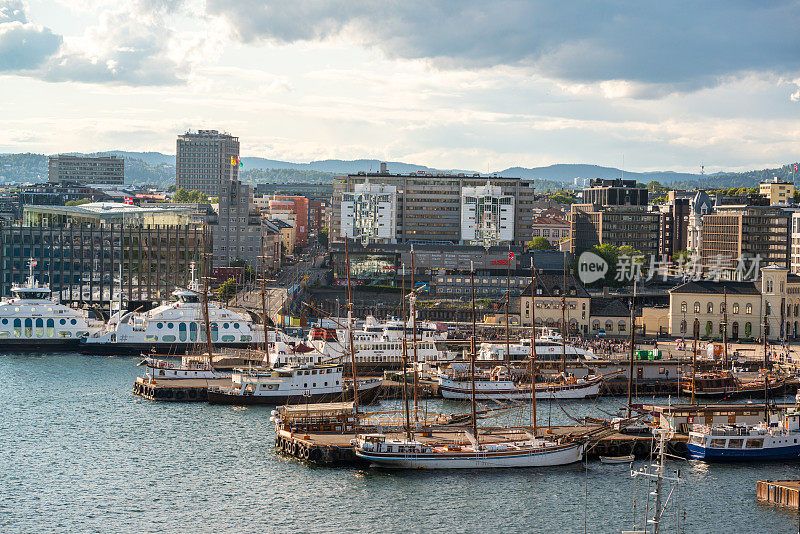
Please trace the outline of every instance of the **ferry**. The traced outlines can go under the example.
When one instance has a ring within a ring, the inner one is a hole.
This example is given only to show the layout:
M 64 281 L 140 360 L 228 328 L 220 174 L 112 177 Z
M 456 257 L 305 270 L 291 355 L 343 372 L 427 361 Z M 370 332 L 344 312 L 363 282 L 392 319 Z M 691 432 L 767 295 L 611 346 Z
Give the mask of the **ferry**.
M 568 361 L 597 359 L 592 351 L 576 347 L 567 343 L 562 343 L 561 336 L 554 332 L 545 330 L 540 337 L 536 338 L 535 347 L 537 360 L 544 361 L 560 361 L 565 352 Z M 506 343 L 482 343 L 478 351 L 477 360 L 506 361 Z M 521 339 L 519 343 L 509 344 L 510 360 L 514 362 L 529 361 L 531 353 L 530 339 Z
M 480 444 L 469 432 L 465 432 L 469 444 L 459 445 L 448 443 L 425 442 L 404 438 L 392 438 L 382 433 L 360 434 L 351 442 L 354 447 L 356 456 L 370 462 L 374 466 L 389 468 L 416 469 L 460 469 L 526 467 L 538 467 L 564 465 L 575 463 L 582 459 L 585 446 L 581 442 L 534 437 L 529 434 L 523 439 Z
M 138 354 L 145 352 L 164 354 L 182 354 L 190 351 L 199 344 L 205 344 L 205 335 L 200 289 L 192 270 L 192 280 L 188 289 L 178 289 L 172 293 L 173 301 L 143 313 L 135 312 L 119 312 L 114 314 L 106 327 L 83 338 L 80 349 L 85 353 L 96 354 Z M 263 329 L 256 329 L 250 318 L 223 308 L 216 303 L 208 301 L 208 314 L 212 341 L 215 347 L 231 347 L 250 348 L 263 341 Z
M 212 404 L 239 405 L 278 405 L 290 403 L 316 403 L 352 400 L 354 395 L 352 381 L 348 384 L 343 377 L 343 366 L 339 364 L 320 364 L 316 365 L 293 365 L 264 370 L 238 369 L 231 375 L 232 387 L 213 387 L 208 390 L 208 402 Z M 359 381 L 358 390 L 358 399 L 360 404 L 368 404 L 375 401 L 381 389 L 382 379 Z
M 694 425 L 687 445 L 689 458 L 707 461 L 746 461 L 769 460 L 800 460 L 800 413 L 796 408 L 785 413 L 779 419 L 771 418 L 769 426 L 764 422 L 754 426 L 733 424 L 713 427 L 702 425 Z
M 25 284 L 11 287 L 11 297 L 0 300 L 0 348 L 8 350 L 23 350 L 27 351 L 63 349 L 63 350 L 78 349 L 82 339 L 100 332 L 104 327 L 104 321 L 89 318 L 86 313 L 55 302 L 50 287 L 37 282 L 33 272 L 37 262 L 32 259 L 29 263 L 29 275 Z
M 364 327 L 353 331 L 353 344 L 356 354 L 356 362 L 358 366 L 373 369 L 394 369 L 402 367 L 403 358 L 402 325 L 398 328 L 385 324 L 379 324 L 372 318 L 368 317 Z M 312 328 L 305 343 L 330 359 L 337 358 L 349 362 L 349 334 L 346 328 L 329 329 L 325 328 Z M 416 353 L 419 361 L 438 361 L 446 359 L 448 354 L 436 347 L 439 334 L 435 330 L 429 329 L 422 330 L 418 329 L 417 334 Z M 412 329 L 406 328 L 406 347 L 409 360 L 414 358 L 413 336 Z
M 184 356 L 178 365 L 169 361 L 148 356 L 144 356 L 142 361 L 138 364 L 146 367 L 142 378 L 149 381 L 161 379 L 179 380 L 182 379 L 214 379 L 223 378 L 230 375 L 230 373 L 223 373 L 212 368 L 207 361 L 202 361 L 195 358 L 190 359 Z
M 497 366 L 488 374 L 475 379 L 475 395 L 477 400 L 489 400 L 501 402 L 510 401 L 531 401 L 531 385 L 514 381 L 506 366 Z M 536 383 L 535 388 L 536 399 L 581 399 L 598 397 L 605 375 L 592 375 L 579 379 L 566 375 L 561 375 L 554 381 Z M 469 400 L 472 393 L 472 383 L 468 370 L 469 364 L 460 362 L 451 364 L 451 373 L 438 375 L 439 389 L 444 399 Z

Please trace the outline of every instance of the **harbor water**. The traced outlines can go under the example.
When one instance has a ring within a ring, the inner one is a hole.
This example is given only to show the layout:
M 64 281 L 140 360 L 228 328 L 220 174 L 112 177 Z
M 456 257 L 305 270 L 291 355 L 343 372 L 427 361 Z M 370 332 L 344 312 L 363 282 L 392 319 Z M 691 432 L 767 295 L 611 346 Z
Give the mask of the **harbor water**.
M 584 532 L 611 533 L 631 528 L 635 493 L 639 499 L 637 512 L 641 512 L 642 484 L 631 479 L 628 465 L 607 465 L 597 462 L 545 469 L 419 472 L 396 472 L 371 469 L 311 467 L 275 454 L 269 407 L 242 408 L 201 404 L 166 404 L 143 400 L 131 395 L 132 383 L 139 370 L 136 359 L 82 356 L 77 354 L 7 354 L 0 356 L 0 446 L 0 532 L 188 532 L 192 531 L 269 532 L 323 532 L 350 531 L 451 533 L 474 532 Z M 683 532 L 746 532 L 797 533 L 798 514 L 756 502 L 756 480 L 800 478 L 800 462 L 715 465 L 692 461 L 669 461 L 669 470 L 680 469 L 685 482 L 679 492 Z M 569 416 L 599 416 L 616 410 L 624 399 L 610 398 L 595 401 L 565 402 L 554 406 L 540 401 L 539 420 L 568 425 Z M 430 411 L 457 410 L 461 405 L 428 400 Z

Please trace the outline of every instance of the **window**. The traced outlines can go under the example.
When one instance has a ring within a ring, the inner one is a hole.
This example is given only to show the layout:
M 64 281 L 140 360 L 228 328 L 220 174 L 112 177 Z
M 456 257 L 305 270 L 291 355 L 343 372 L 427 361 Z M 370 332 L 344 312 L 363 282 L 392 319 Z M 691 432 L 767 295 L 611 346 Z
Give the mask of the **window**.
M 748 438 L 746 444 L 746 448 L 751 449 L 758 448 L 762 448 L 763 446 L 763 438 Z
M 684 334 L 686 333 L 687 329 L 687 324 L 686 320 L 682 320 L 680 324 L 680 332 Z
M 700 304 L 699 302 L 695 302 L 694 305 L 694 313 L 699 314 L 700 312 Z
M 681 304 L 681 308 L 680 309 L 682 313 L 686 313 L 687 309 L 687 304 L 684 300 Z
M 738 303 L 734 303 L 732 309 L 733 314 L 738 314 L 739 312 L 739 305 Z
M 713 308 L 714 310 L 713 303 L 709 302 L 707 305 L 707 314 L 713 314 Z
M 728 442 L 728 448 L 742 448 L 744 441 L 743 439 L 739 438 L 730 438 Z
M 710 447 L 713 448 L 725 448 L 726 446 L 726 439 L 711 439 L 710 443 Z
M 746 303 L 745 313 L 749 315 L 750 314 L 752 314 L 752 304 L 748 303 L 747 305 Z

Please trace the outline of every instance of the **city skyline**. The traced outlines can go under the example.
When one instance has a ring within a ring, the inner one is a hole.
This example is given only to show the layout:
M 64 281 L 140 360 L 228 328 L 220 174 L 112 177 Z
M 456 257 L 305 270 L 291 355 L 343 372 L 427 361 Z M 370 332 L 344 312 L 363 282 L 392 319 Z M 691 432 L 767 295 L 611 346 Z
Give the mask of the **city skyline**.
M 560 7 L 539 2 L 483 3 L 421 3 L 389 4 L 379 11 L 366 2 L 296 2 L 289 6 L 239 1 L 122 0 L 40 1 L 0 0 L 1 152 L 91 152 L 115 149 L 173 153 L 175 136 L 190 129 L 219 129 L 240 137 L 243 155 L 290 161 L 368 158 L 483 171 L 564 163 L 589 163 L 635 171 L 670 170 L 686 172 L 759 169 L 794 162 L 800 131 L 795 122 L 800 101 L 800 56 L 792 25 L 800 8 L 788 2 L 763 7 L 745 3 L 690 6 L 679 13 L 661 5 Z

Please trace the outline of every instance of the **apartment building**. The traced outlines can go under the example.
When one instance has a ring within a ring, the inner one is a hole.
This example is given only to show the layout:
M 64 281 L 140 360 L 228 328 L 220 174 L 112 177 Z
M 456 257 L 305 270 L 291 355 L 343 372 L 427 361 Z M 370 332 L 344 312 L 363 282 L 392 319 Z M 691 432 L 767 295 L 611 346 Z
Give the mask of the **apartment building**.
M 80 184 L 124 184 L 124 159 L 115 156 L 91 157 L 64 155 L 49 156 L 48 181 L 54 183 L 70 182 Z
M 238 138 L 226 133 L 221 133 L 216 130 L 200 130 L 196 132 L 187 132 L 177 137 L 176 164 L 176 187 L 199 191 L 211 196 L 219 196 L 221 187 L 224 182 L 239 179 L 239 166 L 230 159 L 238 156 L 240 147 Z
M 225 266 L 234 260 L 239 259 L 254 267 L 259 264 L 259 257 L 261 253 L 261 238 L 262 228 L 260 212 L 254 203 L 252 186 L 242 184 L 237 178 L 233 180 L 225 180 L 221 183 L 219 193 L 219 210 L 217 220 L 213 227 L 214 232 L 213 267 Z
M 773 206 L 718 205 L 715 213 L 703 216 L 701 254 L 703 266 L 735 270 L 740 258 L 760 257 L 761 265 L 777 265 L 785 268 L 789 268 L 790 232 L 791 215 L 780 208 Z
M 571 208 L 570 218 L 571 236 L 570 252 L 577 253 L 597 245 L 608 244 L 618 247 L 628 245 L 646 255 L 659 255 L 660 212 L 650 210 L 645 206 L 628 205 L 604 206 L 592 204 L 574 204 Z
M 342 195 L 355 193 L 357 187 L 367 182 L 375 186 L 394 187 L 394 193 L 389 192 L 396 207 L 394 218 L 393 237 L 388 241 L 395 243 L 420 243 L 463 244 L 465 240 L 462 233 L 462 208 L 466 196 L 465 189 L 488 186 L 499 187 L 499 197 L 509 197 L 514 199 L 512 212 L 507 211 L 507 217 L 513 217 L 513 225 L 508 224 L 506 234 L 514 244 L 521 245 L 532 238 L 531 218 L 535 191 L 534 181 L 517 178 L 460 174 L 428 173 L 390 174 L 384 167 L 381 172 L 351 174 L 335 185 L 331 209 L 331 237 L 333 241 L 341 240 L 343 226 L 350 226 L 352 222 L 341 217 L 347 210 L 342 208 Z M 496 245 L 505 239 L 497 239 Z
M 764 181 L 759 184 L 759 194 L 767 198 L 770 205 L 787 205 L 793 202 L 795 189 L 794 185 L 791 181 L 783 180 L 775 176 L 773 179 Z

